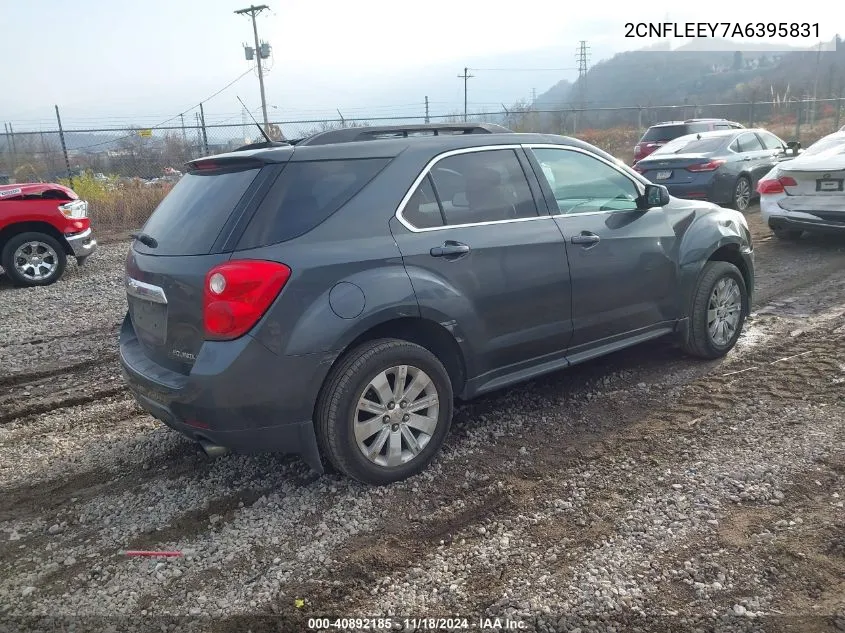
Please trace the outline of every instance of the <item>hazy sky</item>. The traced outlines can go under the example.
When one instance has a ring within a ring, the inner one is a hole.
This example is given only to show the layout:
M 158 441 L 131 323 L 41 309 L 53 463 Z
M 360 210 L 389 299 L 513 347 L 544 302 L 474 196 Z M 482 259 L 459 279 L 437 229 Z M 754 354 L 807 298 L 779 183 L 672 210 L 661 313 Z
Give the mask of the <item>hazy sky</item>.
M 680 7 L 653 0 L 596 3 L 555 0 L 486 1 L 474 0 L 428 0 L 421 2 L 374 0 L 266 0 L 271 9 L 258 17 L 259 35 L 274 47 L 266 82 L 270 119 L 282 120 L 335 117 L 337 108 L 347 117 L 422 115 L 424 96 L 430 97 L 432 114 L 445 114 L 463 109 L 463 83 L 457 76 L 465 66 L 473 67 L 469 93 L 470 111 L 498 110 L 518 99 L 529 99 L 533 87 L 540 93 L 562 78 L 575 78 L 575 51 L 580 39 L 589 41 L 592 64 L 617 52 L 643 47 L 655 42 L 624 37 L 626 21 L 800 22 L 819 23 L 820 39 L 829 39 L 845 25 L 845 3 L 797 5 L 709 0 L 705 3 L 678 3 Z M 149 126 L 190 109 L 251 68 L 243 56 L 242 43 L 252 41 L 251 21 L 232 12 L 250 4 L 236 0 L 111 0 L 0 0 L 0 66 L 3 78 L 0 90 L 0 120 L 14 122 L 17 130 L 53 127 L 53 104 L 59 104 L 66 128 L 132 123 Z M 207 120 L 241 122 L 238 94 L 260 119 L 258 80 L 250 73 L 205 105 Z M 553 70 L 487 70 L 496 68 Z

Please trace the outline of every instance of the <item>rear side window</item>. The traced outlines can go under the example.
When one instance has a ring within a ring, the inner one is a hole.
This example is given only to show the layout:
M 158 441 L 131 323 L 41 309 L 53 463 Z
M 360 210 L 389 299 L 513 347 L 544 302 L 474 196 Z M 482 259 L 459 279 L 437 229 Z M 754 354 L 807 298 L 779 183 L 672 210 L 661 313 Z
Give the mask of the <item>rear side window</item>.
M 159 205 L 142 230 L 157 241 L 157 246 L 150 252 L 156 255 L 207 255 L 232 212 L 259 172 L 259 167 L 236 171 L 190 172 L 183 177 Z
M 238 249 L 249 249 L 287 241 L 308 232 L 321 223 L 347 203 L 359 192 L 386 166 L 390 158 L 331 160 L 287 163 L 247 227 L 238 245 Z
M 658 126 L 649 128 L 641 140 L 641 142 L 665 142 L 690 133 L 686 125 L 681 124 L 679 125 L 674 125 Z

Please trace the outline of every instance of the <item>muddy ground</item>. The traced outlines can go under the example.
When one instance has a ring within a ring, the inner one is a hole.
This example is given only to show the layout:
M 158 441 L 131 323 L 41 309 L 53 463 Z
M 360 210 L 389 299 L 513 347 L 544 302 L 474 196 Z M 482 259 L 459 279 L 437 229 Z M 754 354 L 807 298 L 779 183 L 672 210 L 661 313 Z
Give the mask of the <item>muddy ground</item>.
M 14 289 L 0 280 L 0 631 L 57 630 L 316 631 L 312 618 L 391 617 L 391 622 L 354 621 L 348 630 L 382 628 L 431 630 L 431 624 L 457 624 L 456 631 L 516 621 L 521 630 L 558 631 L 843 631 L 845 622 L 845 240 L 806 237 L 795 244 L 776 241 L 751 211 L 757 262 L 757 289 L 752 317 L 736 350 L 719 363 L 687 359 L 668 341 L 644 345 L 459 406 L 444 453 L 425 474 L 389 488 L 368 488 L 333 475 L 316 476 L 296 459 L 277 455 L 209 457 L 138 410 L 123 387 L 116 356 L 116 334 L 125 309 L 121 269 L 128 243 L 112 240 L 81 271 L 71 267 L 63 280 L 49 289 Z M 183 558 L 155 560 L 125 557 L 126 549 L 181 550 Z M 456 622 L 416 622 L 406 618 L 458 618 Z

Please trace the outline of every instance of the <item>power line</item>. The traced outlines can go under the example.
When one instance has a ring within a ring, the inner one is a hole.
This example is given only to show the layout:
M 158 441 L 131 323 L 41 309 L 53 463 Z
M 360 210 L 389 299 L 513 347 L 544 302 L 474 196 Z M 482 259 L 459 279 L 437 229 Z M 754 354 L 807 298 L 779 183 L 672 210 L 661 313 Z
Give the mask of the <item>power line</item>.
M 200 101 L 198 105 L 199 106 L 220 94 L 242 78 L 251 72 L 251 69 L 246 71 L 233 80 L 224 87 L 208 97 Z M 133 137 L 135 134 L 129 134 L 118 138 L 96 143 L 81 147 L 75 149 L 78 151 L 113 143 L 124 139 Z M 178 114 L 163 121 L 147 129 L 157 129 L 176 119 L 181 117 L 186 113 L 193 109 L 193 106 Z
M 573 67 L 571 68 L 474 68 L 468 69 L 473 71 L 494 72 L 565 72 L 578 70 L 578 68 Z

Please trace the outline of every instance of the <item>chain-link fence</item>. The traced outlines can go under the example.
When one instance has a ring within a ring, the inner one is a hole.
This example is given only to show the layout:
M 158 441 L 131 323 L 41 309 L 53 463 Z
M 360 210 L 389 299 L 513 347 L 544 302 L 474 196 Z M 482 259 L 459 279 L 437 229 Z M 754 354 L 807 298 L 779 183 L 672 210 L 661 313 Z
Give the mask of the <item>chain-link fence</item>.
M 58 130 L 20 131 L 7 129 L 0 137 L 0 183 L 57 181 L 71 184 L 79 195 L 89 200 L 94 219 L 106 224 L 123 225 L 137 223 L 147 216 L 180 176 L 186 162 L 203 156 L 233 150 L 245 144 L 263 140 L 254 123 L 192 125 L 168 125 L 153 127 L 74 129 L 64 130 L 64 147 Z M 527 106 L 518 110 L 468 113 L 466 120 L 501 124 L 515 131 L 564 134 L 581 138 L 628 162 L 632 159 L 633 146 L 647 127 L 657 122 L 712 117 L 729 119 L 750 127 L 765 127 L 785 140 L 799 140 L 805 147 L 822 136 L 839 129 L 845 121 L 845 98 L 710 104 L 690 103 L 647 107 L 569 108 L 546 109 Z M 325 120 L 277 121 L 270 126 L 272 135 L 290 140 L 303 138 L 321 131 L 346 127 L 372 125 L 399 125 L 464 121 L 463 113 L 425 117 L 377 117 Z

